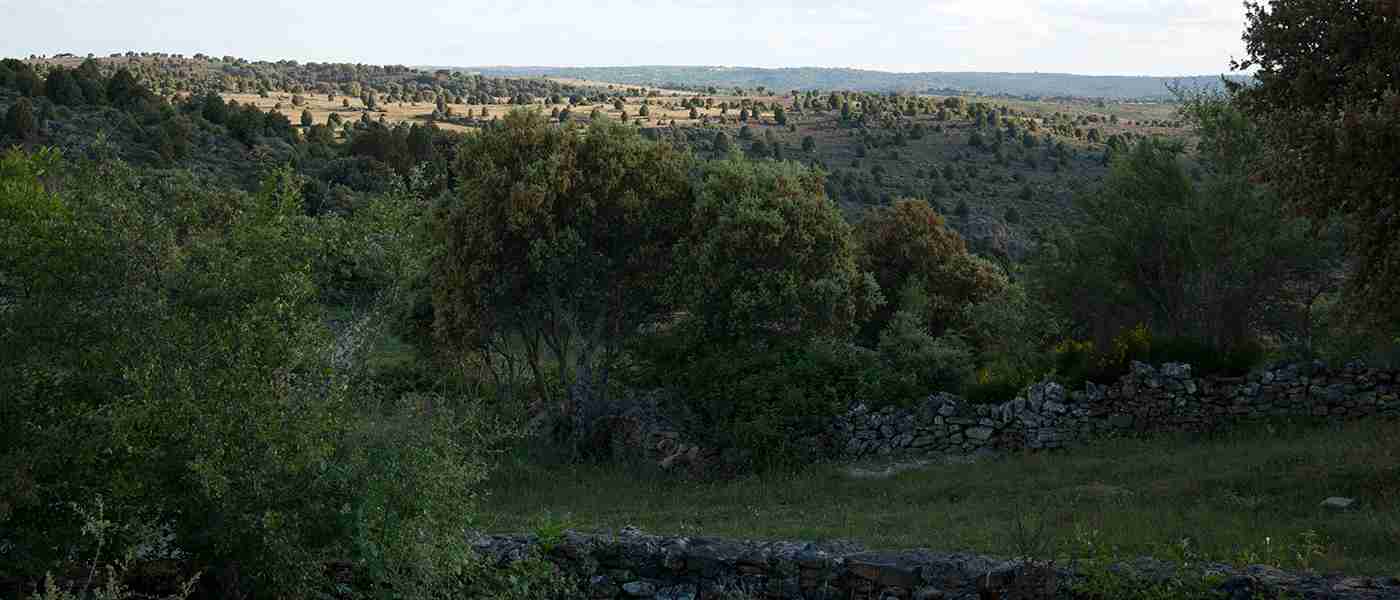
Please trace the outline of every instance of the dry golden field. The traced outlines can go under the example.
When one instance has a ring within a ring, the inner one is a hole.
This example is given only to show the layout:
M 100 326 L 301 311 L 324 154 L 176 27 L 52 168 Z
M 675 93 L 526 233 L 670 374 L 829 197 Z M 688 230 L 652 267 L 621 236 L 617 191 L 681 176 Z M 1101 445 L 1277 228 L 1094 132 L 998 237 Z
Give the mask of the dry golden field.
M 739 125 L 739 110 L 731 109 L 724 115 L 718 105 L 725 102 L 738 104 L 740 96 L 703 96 L 713 99 L 713 107 L 699 109 L 699 119 L 690 119 L 690 110 L 679 105 L 684 96 L 663 94 L 659 97 L 630 96 L 626 98 L 622 111 L 618 111 L 612 103 L 593 103 L 572 107 L 573 119 L 587 119 L 595 106 L 611 119 L 620 119 L 625 111 L 630 122 L 643 126 L 694 125 L 703 122 Z M 280 111 L 298 125 L 303 109 L 310 109 L 314 123 L 325 124 L 332 113 L 339 113 L 344 121 L 355 121 L 361 118 L 365 106 L 359 98 L 340 95 L 329 97 L 325 95 L 303 94 L 304 106 L 294 106 L 292 102 L 293 93 L 276 91 L 263 98 L 254 93 L 224 93 L 221 97 L 244 104 L 251 103 L 263 110 L 271 110 L 280 105 Z M 408 122 L 427 123 L 436 106 L 430 102 L 381 102 L 377 111 L 370 113 L 373 120 L 382 116 L 390 123 Z M 449 106 L 455 116 L 469 115 L 480 120 L 483 107 L 487 112 L 485 119 L 502 116 L 519 106 L 501 103 L 488 105 L 474 104 L 454 104 Z M 548 114 L 555 108 L 563 109 L 567 104 L 553 105 L 538 101 L 534 107 Z M 449 130 L 464 131 L 471 127 L 439 121 L 438 126 Z M 778 96 L 756 97 L 748 96 L 748 100 L 769 103 L 781 100 Z M 772 124 L 772 113 L 764 113 L 754 124 Z M 648 110 L 647 118 L 639 117 L 644 99 Z M 623 86 L 636 91 L 641 89 L 634 86 Z

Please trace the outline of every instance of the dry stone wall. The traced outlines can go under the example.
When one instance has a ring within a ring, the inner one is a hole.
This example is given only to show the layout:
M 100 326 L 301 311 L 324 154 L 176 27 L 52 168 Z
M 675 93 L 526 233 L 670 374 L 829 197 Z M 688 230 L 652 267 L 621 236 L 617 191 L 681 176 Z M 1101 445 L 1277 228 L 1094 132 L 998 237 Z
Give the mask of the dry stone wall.
M 921 550 L 870 552 L 852 543 L 761 542 L 647 535 L 635 529 L 625 529 L 617 535 L 589 535 L 570 532 L 546 545 L 535 537 L 523 535 L 480 536 L 472 542 L 478 552 L 502 565 L 539 553 L 579 581 L 578 598 L 662 600 L 730 600 L 738 598 L 778 600 L 957 600 L 983 598 L 1028 600 L 1055 597 L 1065 598 L 1077 575 L 1072 569 L 1037 567 L 980 555 Z M 1312 600 L 1375 600 L 1400 597 L 1400 579 L 1290 573 L 1263 566 L 1236 569 L 1222 565 L 1200 565 L 1202 574 L 1213 574 L 1224 599 L 1241 600 L 1290 597 Z M 1164 578 L 1173 572 L 1167 564 L 1144 559 L 1124 567 L 1145 580 Z
M 1343 420 L 1400 416 L 1400 374 L 1356 365 L 1330 370 L 1311 363 L 1291 364 L 1254 373 L 1246 377 L 1195 377 L 1189 364 L 1164 364 L 1160 368 L 1133 362 L 1131 372 L 1110 385 L 1085 384 L 1084 388 L 1072 391 L 1050 381 L 1030 386 L 1017 399 L 998 405 L 975 405 L 949 394 L 935 394 L 917 407 L 906 409 L 888 407 L 876 410 L 856 404 L 827 431 L 810 434 L 806 442 L 844 459 L 894 454 L 961 454 L 1005 450 L 1058 448 L 1084 443 L 1107 434 L 1222 430 L 1238 423 L 1283 418 L 1313 418 Z

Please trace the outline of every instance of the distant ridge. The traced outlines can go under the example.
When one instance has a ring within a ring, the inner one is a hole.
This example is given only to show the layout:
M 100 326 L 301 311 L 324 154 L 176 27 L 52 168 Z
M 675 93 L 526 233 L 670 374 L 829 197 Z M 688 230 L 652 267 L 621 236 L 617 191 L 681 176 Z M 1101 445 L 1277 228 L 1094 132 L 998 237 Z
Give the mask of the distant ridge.
M 916 92 L 921 93 L 967 93 L 1029 97 L 1068 97 L 1128 100 L 1168 100 L 1173 97 L 1166 85 L 1173 82 L 1192 88 L 1221 89 L 1221 75 L 1190 75 L 1178 77 L 1129 76 L 1097 76 L 1051 73 L 940 72 L 900 73 L 844 68 L 774 68 L 694 66 L 576 67 L 488 66 L 484 67 L 453 67 L 459 70 L 500 77 L 561 77 L 624 84 L 679 88 L 755 88 L 759 86 L 782 92 L 798 89 Z M 1249 76 L 1233 75 L 1232 80 L 1247 81 Z

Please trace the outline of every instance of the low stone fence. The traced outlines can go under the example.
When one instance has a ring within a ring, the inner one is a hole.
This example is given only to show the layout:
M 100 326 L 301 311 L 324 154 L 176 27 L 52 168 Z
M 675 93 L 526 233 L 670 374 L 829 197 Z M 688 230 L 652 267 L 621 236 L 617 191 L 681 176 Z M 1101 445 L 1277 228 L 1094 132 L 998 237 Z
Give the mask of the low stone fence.
M 1086 384 L 1083 389 L 1071 391 L 1051 381 L 1030 386 L 1017 399 L 998 405 L 975 405 L 949 394 L 936 394 L 912 409 L 886 407 L 875 411 L 858 404 L 835 422 L 830 431 L 810 434 L 806 442 L 845 459 L 891 454 L 965 454 L 989 450 L 1047 449 L 1082 444 L 1104 434 L 1224 430 L 1237 423 L 1282 418 L 1317 418 L 1335 421 L 1400 416 L 1400 374 L 1353 365 L 1332 371 L 1315 364 L 1296 364 L 1257 372 L 1246 377 L 1193 377 L 1190 365 L 1169 363 L 1158 368 L 1133 362 L 1131 372 L 1110 385 Z
M 1262 370 L 1245 377 L 1194 377 L 1190 365 L 1169 363 L 1158 367 L 1134 362 L 1130 372 L 1111 385 L 1085 384 L 1082 389 L 1071 390 L 1051 381 L 1028 386 L 1016 399 L 997 405 L 974 404 L 952 394 L 936 393 L 913 408 L 886 407 L 875 409 L 858 403 L 825 427 L 791 435 L 816 457 L 849 460 L 889 455 L 934 457 L 1027 449 L 1053 449 L 1089 443 L 1102 436 L 1140 433 L 1221 431 L 1241 423 L 1284 418 L 1302 418 L 1332 421 L 1400 417 L 1400 372 L 1352 366 L 1330 370 L 1318 364 L 1300 363 Z M 640 395 L 614 414 L 593 420 L 594 448 L 611 446 L 613 455 L 647 460 L 665 469 L 705 477 L 722 476 L 733 468 L 719 450 L 693 442 L 665 417 L 659 393 Z
M 634 529 L 625 529 L 617 535 L 589 535 L 567 532 L 562 539 L 546 546 L 533 536 L 480 536 L 472 543 L 479 552 L 503 565 L 538 552 L 581 582 L 579 598 L 673 600 L 939 600 L 986 599 L 1026 600 L 1067 596 L 1076 575 L 1070 568 L 1029 567 L 1020 563 L 971 554 L 937 553 L 925 550 L 869 552 L 853 543 L 758 542 L 646 535 Z M 1400 578 L 1343 577 L 1290 573 L 1263 566 L 1235 569 L 1221 565 L 1202 565 L 1199 575 L 1214 574 L 1223 598 L 1237 599 L 1291 597 L 1313 600 L 1375 600 L 1400 597 Z M 1148 581 L 1172 571 L 1163 563 L 1143 559 L 1129 566 Z

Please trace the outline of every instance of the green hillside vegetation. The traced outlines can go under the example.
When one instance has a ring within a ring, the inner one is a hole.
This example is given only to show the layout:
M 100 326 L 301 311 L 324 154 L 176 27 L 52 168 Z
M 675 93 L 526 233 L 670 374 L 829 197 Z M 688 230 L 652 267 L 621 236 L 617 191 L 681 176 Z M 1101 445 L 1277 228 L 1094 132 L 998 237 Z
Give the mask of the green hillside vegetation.
M 1335 52 L 1390 66 L 1398 25 L 1312 2 L 1295 12 L 1251 12 L 1247 33 L 1260 84 L 1221 92 L 1177 89 L 1173 105 L 1038 101 L 845 91 L 703 93 L 375 67 L 150 55 L 0 61 L 0 449 L 0 590 L 81 590 L 107 567 L 127 569 L 127 582 L 202 597 L 572 598 L 581 590 L 538 556 L 501 570 L 475 556 L 467 532 L 535 523 L 546 535 L 566 512 L 590 529 L 638 523 L 677 533 L 861 538 L 876 545 L 918 545 L 943 530 L 949 547 L 1007 552 L 995 534 L 1022 518 L 1006 499 L 1042 507 L 1058 536 L 1100 536 L 1127 552 L 1195 563 L 1206 558 L 1393 573 L 1399 540 L 1394 423 L 1316 428 L 1276 422 L 1230 437 L 1124 439 L 1098 449 L 1010 456 L 989 465 L 948 465 L 882 482 L 841 480 L 832 449 L 793 443 L 796 432 L 829 422 L 854 404 L 909 407 L 938 391 L 995 404 L 1046 378 L 1069 386 L 1117 380 L 1135 361 L 1192 363 L 1196 374 L 1239 375 L 1276 360 L 1400 365 L 1395 304 L 1392 131 L 1399 121 L 1384 69 L 1327 71 L 1337 57 L 1310 39 L 1341 27 L 1356 44 Z M 609 418 L 645 402 L 721 458 L 712 482 L 617 459 Z M 1315 510 L 1323 492 L 1364 496 L 1361 510 L 1339 515 Z M 1298 551 L 1278 559 L 1265 537 L 1276 533 Z

